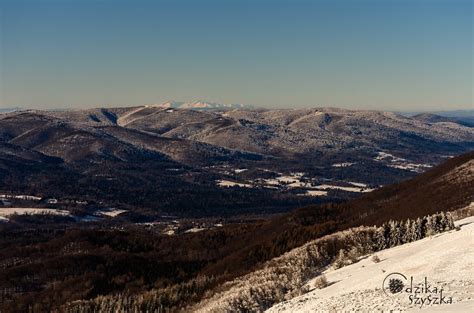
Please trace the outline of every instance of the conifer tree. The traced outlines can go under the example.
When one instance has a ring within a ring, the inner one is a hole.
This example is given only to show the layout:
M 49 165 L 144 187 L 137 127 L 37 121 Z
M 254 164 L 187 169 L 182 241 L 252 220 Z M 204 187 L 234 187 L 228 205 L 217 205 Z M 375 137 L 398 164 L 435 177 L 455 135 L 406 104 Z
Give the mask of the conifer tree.
M 411 226 L 412 228 L 412 239 L 410 240 L 414 241 L 418 240 L 422 238 L 422 233 L 421 220 L 422 219 L 418 218 L 417 219 L 413 221 Z
M 450 212 L 448 212 L 446 217 L 447 219 L 447 226 L 449 230 L 455 229 L 454 220 L 453 214 Z
M 377 245 L 379 250 L 382 250 L 386 248 L 390 247 L 390 224 L 388 223 L 384 223 L 377 233 Z
M 406 222 L 402 221 L 400 221 L 397 223 L 399 231 L 399 244 L 403 244 L 410 241 L 405 241 L 406 237 L 407 229 Z
M 441 212 L 439 218 L 440 225 L 439 226 L 439 232 L 441 232 L 449 230 L 448 219 L 447 214 L 445 212 Z
M 432 216 L 432 220 L 434 231 L 435 234 L 440 233 L 444 230 L 444 227 L 442 219 L 442 213 L 437 213 Z
M 426 236 L 433 236 L 435 233 L 436 235 L 436 216 L 434 215 L 432 215 L 427 217 L 426 230 Z
M 426 237 L 427 235 L 428 229 L 427 231 L 428 225 L 428 218 L 429 217 L 425 216 L 421 218 L 420 229 L 420 235 L 418 239 L 421 239 Z
M 413 236 L 414 238 L 413 232 L 413 228 L 412 226 L 413 222 L 411 219 L 407 219 L 407 220 L 404 225 L 404 229 L 403 240 L 404 243 L 408 243 L 413 241 Z
M 400 244 L 402 241 L 401 235 L 400 222 L 398 221 L 390 221 L 390 247 L 396 246 Z

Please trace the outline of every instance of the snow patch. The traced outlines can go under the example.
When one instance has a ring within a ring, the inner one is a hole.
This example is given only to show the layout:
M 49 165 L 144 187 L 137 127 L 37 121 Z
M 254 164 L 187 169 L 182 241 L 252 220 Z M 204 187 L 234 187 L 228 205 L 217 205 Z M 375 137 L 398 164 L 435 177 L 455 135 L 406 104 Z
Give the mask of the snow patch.
M 314 188 L 321 190 L 333 189 L 334 190 L 340 190 L 350 192 L 362 193 L 369 192 L 373 191 L 375 189 L 367 188 L 363 187 L 365 186 L 359 186 L 353 187 L 339 186 L 333 185 L 323 184 L 316 187 Z
M 384 152 L 378 152 L 378 155 L 374 159 L 375 161 L 388 163 L 387 166 L 390 167 L 404 170 L 408 170 L 419 173 L 424 171 L 425 169 L 433 167 L 431 166 L 433 165 L 417 163 L 413 163 L 406 159 L 394 156 L 394 155 Z
M 250 182 L 240 182 L 225 180 L 217 180 L 217 185 L 221 187 L 233 187 L 235 186 L 249 188 L 254 188 L 258 186 L 274 189 L 282 188 L 301 189 L 305 189 L 305 193 L 299 194 L 301 196 L 327 196 L 327 190 L 340 190 L 349 192 L 360 193 L 370 192 L 374 190 L 373 188 L 368 188 L 366 184 L 357 182 L 349 182 L 347 183 L 353 186 L 342 186 L 326 184 L 318 185 L 316 186 L 314 182 L 311 178 L 302 179 L 306 174 L 302 172 L 293 172 L 287 175 L 283 175 L 280 173 L 276 178 L 262 179 L 256 179 Z
M 234 172 L 237 173 L 241 173 L 246 171 L 249 169 L 244 168 L 242 169 L 235 169 Z
M 216 181 L 218 185 L 218 186 L 223 187 L 237 187 L 252 188 L 254 187 L 250 184 L 236 182 L 232 181 L 224 180 L 218 180 Z
M 38 201 L 42 199 L 43 198 L 31 195 L 16 195 L 0 194 L 0 198 L 12 199 L 29 200 Z
M 367 185 L 363 183 L 355 182 L 348 182 L 348 183 L 358 187 L 367 187 Z
M 103 210 L 96 212 L 100 215 L 111 217 L 115 217 L 123 213 L 127 212 L 127 210 L 119 209 L 110 209 L 106 210 Z
M 199 228 L 195 227 L 190 229 L 189 229 L 184 232 L 187 233 L 194 233 L 199 232 L 205 230 L 205 228 Z
M 61 215 L 66 216 L 70 215 L 69 211 L 65 210 L 61 210 L 48 208 L 0 208 L 0 217 L 6 217 L 10 216 L 14 214 L 20 215 L 31 214 L 31 215 L 38 214 L 46 214 Z
M 304 196 L 327 196 L 327 191 L 315 190 L 305 190 L 307 191 L 303 194 L 300 195 Z
M 349 167 L 355 164 L 356 163 L 347 162 L 343 162 L 345 163 L 338 163 L 332 164 L 332 167 L 341 168 Z

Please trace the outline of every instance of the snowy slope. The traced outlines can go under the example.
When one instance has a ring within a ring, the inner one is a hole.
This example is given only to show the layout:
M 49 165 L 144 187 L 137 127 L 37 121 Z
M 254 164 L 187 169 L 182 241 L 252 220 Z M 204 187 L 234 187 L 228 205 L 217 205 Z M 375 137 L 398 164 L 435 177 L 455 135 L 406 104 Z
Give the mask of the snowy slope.
M 452 231 L 411 243 L 378 252 L 381 262 L 375 264 L 371 259 L 372 255 L 356 263 L 336 270 L 329 270 L 324 273 L 330 285 L 322 289 L 313 289 L 315 280 L 309 282 L 310 292 L 272 307 L 268 312 L 326 312 L 357 311 L 372 312 L 380 310 L 436 312 L 474 312 L 474 217 L 469 217 L 455 223 L 461 226 L 461 231 Z M 451 297 L 453 304 L 433 304 L 429 306 L 423 305 L 420 310 L 420 305 L 410 304 L 408 293 L 392 294 L 386 295 L 382 289 L 384 278 L 389 274 L 395 272 L 402 273 L 409 279 L 413 276 L 415 284 L 422 282 L 427 276 L 428 284 L 444 288 L 443 295 Z

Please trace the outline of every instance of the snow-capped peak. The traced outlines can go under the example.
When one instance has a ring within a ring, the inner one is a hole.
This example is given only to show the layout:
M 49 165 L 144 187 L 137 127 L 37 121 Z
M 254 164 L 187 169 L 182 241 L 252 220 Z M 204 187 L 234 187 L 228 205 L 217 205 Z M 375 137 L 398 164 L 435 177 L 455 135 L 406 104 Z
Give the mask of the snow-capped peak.
M 205 101 L 201 100 L 200 100 L 190 102 L 168 101 L 161 104 L 157 104 L 151 105 L 155 107 L 168 108 L 190 109 L 195 110 L 207 110 L 230 109 L 252 109 L 253 107 L 249 105 L 235 104 L 225 104 Z

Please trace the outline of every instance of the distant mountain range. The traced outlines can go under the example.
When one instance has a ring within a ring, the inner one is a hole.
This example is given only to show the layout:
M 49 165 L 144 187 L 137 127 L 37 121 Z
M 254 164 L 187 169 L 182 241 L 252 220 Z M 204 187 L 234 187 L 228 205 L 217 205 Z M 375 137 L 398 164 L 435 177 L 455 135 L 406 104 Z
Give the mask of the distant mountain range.
M 13 107 L 9 108 L 0 108 L 0 113 L 4 113 L 17 111 L 22 110 L 21 108 L 17 107 Z
M 471 110 L 458 110 L 442 111 L 438 111 L 432 112 L 435 114 L 448 117 L 474 117 L 474 109 L 469 109 Z
M 474 110 L 452 110 L 450 111 L 445 111 L 423 112 L 415 112 L 401 113 L 407 116 L 418 116 L 418 118 L 423 118 L 427 121 L 431 121 L 440 122 L 442 121 L 459 123 L 466 126 L 474 127 Z
M 431 111 L 411 111 L 399 112 L 400 114 L 408 116 L 413 116 L 415 115 L 428 113 L 447 117 L 473 117 L 474 115 L 474 109 L 461 109 L 457 110 L 451 110 Z
M 177 101 L 171 100 L 163 103 L 149 104 L 145 106 L 150 107 L 181 109 L 206 110 L 230 110 L 234 109 L 253 110 L 259 109 L 264 110 L 264 108 L 246 104 L 226 104 L 202 100 L 188 101 Z M 417 115 L 433 115 L 446 117 L 474 119 L 474 109 L 466 109 L 462 110 L 431 111 L 395 111 L 396 114 L 411 117 Z M 16 107 L 7 107 L 5 108 L 0 108 L 0 112 L 10 112 L 22 110 L 26 108 Z M 55 109 L 51 111 L 67 111 L 70 109 Z
M 185 109 L 202 110 L 218 110 L 241 109 L 255 109 L 255 107 L 250 105 L 236 104 L 226 104 L 210 102 L 201 100 L 196 100 L 198 101 L 188 102 L 170 101 L 160 104 L 154 104 L 149 106 L 164 108 Z
M 201 102 L 173 103 L 133 107 L 56 111 L 24 110 L 0 114 L 0 190 L 11 192 L 20 190 L 58 197 L 77 196 L 160 212 L 187 214 L 211 214 L 217 208 L 222 211 L 238 213 L 236 210 L 283 210 L 297 203 L 313 203 L 354 196 L 360 192 L 409 178 L 450 157 L 474 149 L 474 128 L 451 118 L 423 114 L 409 117 L 390 112 L 372 111 L 359 111 L 325 108 L 282 110 L 257 110 L 226 107 L 222 110 L 219 105 Z M 189 110 L 189 108 L 212 108 L 212 110 Z M 174 192 L 178 185 L 182 189 L 181 195 Z M 137 193 L 146 194 L 146 197 L 130 196 Z M 182 197 L 184 190 L 188 200 Z

